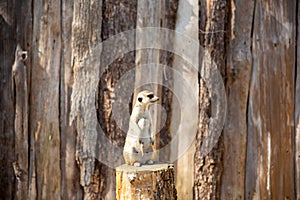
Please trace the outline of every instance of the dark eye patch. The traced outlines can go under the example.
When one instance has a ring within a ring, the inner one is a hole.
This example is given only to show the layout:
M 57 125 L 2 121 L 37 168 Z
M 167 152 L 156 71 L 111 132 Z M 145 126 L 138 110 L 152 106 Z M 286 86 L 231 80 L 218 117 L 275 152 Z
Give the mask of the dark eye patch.
M 151 99 L 155 96 L 153 94 L 151 94 L 147 95 L 147 97 Z
M 139 97 L 138 100 L 140 102 L 142 102 L 143 98 Z

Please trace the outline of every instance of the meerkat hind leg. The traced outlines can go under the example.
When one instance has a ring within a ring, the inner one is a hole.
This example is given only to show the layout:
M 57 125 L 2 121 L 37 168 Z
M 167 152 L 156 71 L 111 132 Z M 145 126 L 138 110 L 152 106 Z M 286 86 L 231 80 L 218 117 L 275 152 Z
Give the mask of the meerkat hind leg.
M 131 158 L 133 162 L 133 166 L 138 167 L 142 166 L 141 165 L 141 162 L 142 158 L 140 154 L 137 150 L 137 148 L 136 150 L 134 146 L 133 148 L 133 152 L 131 156 L 132 156 Z

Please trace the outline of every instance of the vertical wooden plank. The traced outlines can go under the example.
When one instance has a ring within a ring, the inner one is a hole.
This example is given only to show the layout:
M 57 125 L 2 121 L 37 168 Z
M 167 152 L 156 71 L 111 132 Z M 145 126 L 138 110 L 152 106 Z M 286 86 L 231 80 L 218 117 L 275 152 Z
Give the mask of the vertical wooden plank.
M 297 1 L 297 14 L 298 12 L 297 21 L 297 56 L 296 77 L 295 104 L 295 162 L 296 174 L 295 178 L 296 188 L 296 199 L 299 200 L 300 198 L 300 39 L 300 1 Z
M 226 75 L 227 81 L 226 85 L 227 95 L 227 118 L 224 130 L 224 166 L 221 183 L 221 199 L 244 199 L 245 177 L 247 129 L 247 107 L 249 91 L 249 87 L 252 64 L 251 49 L 251 38 L 252 24 L 254 9 L 254 5 L 253 1 L 235 0 L 231 0 L 230 3 L 229 18 L 228 22 L 230 25 L 228 28 L 228 33 L 229 41 L 227 51 L 227 60 Z
M 160 99 L 159 103 L 151 107 L 150 107 L 154 124 L 156 136 L 155 148 L 160 150 L 159 154 L 157 153 L 156 157 L 161 161 L 169 161 L 170 150 L 169 146 L 167 146 L 170 141 L 171 136 L 170 131 L 171 111 L 171 107 L 173 95 L 171 90 L 166 85 L 170 86 L 172 79 L 172 72 L 166 67 L 171 67 L 173 56 L 172 52 L 167 52 L 160 49 L 146 49 L 142 50 L 137 50 L 136 59 L 136 78 L 135 82 L 136 88 L 135 89 L 136 94 L 143 89 L 153 90 L 154 92 Z M 137 28 L 150 27 L 167 28 L 173 30 L 175 29 L 176 13 L 178 5 L 178 1 L 174 0 L 160 0 L 155 2 L 149 1 L 139 1 L 137 10 L 138 14 L 137 19 Z M 161 38 L 168 38 L 171 42 L 170 35 L 162 35 L 158 38 L 146 38 L 145 36 L 138 34 L 136 40 L 137 48 L 141 46 L 148 41 L 154 40 L 158 39 L 163 46 L 171 48 L 172 44 Z M 142 84 L 151 81 L 149 82 L 154 82 L 154 84 Z M 163 107 L 167 113 L 161 113 L 165 111 L 161 108 Z M 165 114 L 166 119 L 161 117 Z M 157 64 L 150 66 L 146 64 Z M 165 66 L 158 66 L 158 64 L 164 65 Z M 160 83 L 160 85 L 156 84 L 155 83 Z M 135 102 L 134 98 L 133 102 Z
M 294 80 L 295 74 L 295 47 L 296 1 L 283 2 L 267 1 L 256 1 L 255 9 L 252 50 L 253 50 L 253 66 L 250 89 L 250 93 L 248 109 L 248 134 L 247 153 L 246 176 L 246 199 L 295 199 L 294 160 L 293 154 L 294 152 L 294 94 L 295 84 Z
M 98 83 L 99 69 L 95 64 L 87 65 L 83 62 L 91 53 L 100 55 L 101 52 L 92 52 L 93 48 L 101 42 L 102 12 L 102 1 L 90 0 L 74 0 L 74 6 L 72 28 L 72 65 L 74 72 L 73 76 L 74 80 L 72 89 L 71 108 L 70 114 L 72 123 L 75 117 L 78 119 L 75 122 L 77 135 L 76 146 L 76 157 L 80 170 L 80 183 L 84 190 L 84 199 L 99 199 L 102 193 L 101 186 L 103 179 L 100 179 L 100 174 L 102 169 L 100 164 L 96 159 L 97 147 L 96 149 L 97 141 L 98 133 L 97 135 L 96 126 L 98 125 L 96 109 L 95 110 L 96 101 L 96 88 Z
M 97 115 L 102 129 L 112 143 L 117 143 L 121 149 L 123 148 L 129 120 L 129 106 L 130 102 L 127 102 L 130 98 L 133 91 L 134 80 L 134 76 L 128 77 L 125 83 L 121 81 L 122 77 L 135 67 L 135 52 L 128 52 L 130 53 L 124 54 L 108 66 L 103 66 L 106 68 L 105 71 L 100 78 L 99 86 L 98 105 L 98 111 Z M 122 32 L 134 29 L 136 26 L 136 18 L 137 0 L 104 0 L 103 2 L 102 39 L 104 41 Z M 106 181 L 102 186 L 103 194 L 102 192 L 102 197 L 106 199 L 116 199 L 115 189 L 116 181 L 115 174 L 115 170 L 103 164 L 102 163 L 101 168 L 105 173 L 101 173 L 101 178 Z M 103 50 L 103 55 L 116 55 L 119 49 L 115 48 L 107 48 Z M 124 110 L 118 113 L 113 113 L 113 107 L 117 104 L 127 105 Z M 126 46 L 130 41 L 124 37 L 123 40 L 115 41 L 113 46 L 117 47 L 122 45 Z M 113 159 L 114 152 L 109 152 L 103 148 L 102 151 L 107 151 L 107 157 Z
M 31 1 L 2 1 L 0 4 L 0 14 L 1 18 L 0 23 L 1 28 L 0 35 L 1 40 L 0 45 L 1 49 L 0 54 L 1 61 L 0 68 L 1 79 L 0 84 L 1 91 L 0 110 L 0 130 L 2 131 L 1 138 L 0 153 L 1 151 L 0 163 L 1 197 L 7 199 L 17 198 L 22 199 L 27 198 L 29 169 L 28 162 L 28 115 L 28 87 L 30 74 L 28 68 L 25 69 L 24 65 L 25 57 L 22 58 L 21 48 L 17 49 L 17 45 L 30 51 L 31 43 L 31 35 L 32 29 Z M 26 64 L 31 64 L 30 59 L 27 59 Z M 15 51 L 20 51 L 18 55 L 15 57 Z M 15 175 L 12 174 L 14 168 Z
M 171 145 L 169 145 L 172 139 L 172 135 L 170 131 L 170 127 L 172 114 L 172 101 L 176 101 L 176 97 L 173 96 L 173 92 L 171 87 L 173 79 L 172 68 L 172 64 L 174 57 L 173 52 L 168 52 L 163 50 L 159 50 L 160 56 L 159 63 L 165 67 L 159 66 L 162 67 L 162 86 L 160 99 L 159 104 L 163 109 L 160 110 L 161 120 L 159 127 L 158 125 L 159 131 L 156 136 L 158 138 L 157 143 L 157 147 L 160 151 L 158 156 L 160 161 L 165 162 L 169 162 L 170 158 Z M 164 0 L 160 3 L 162 3 L 162 12 L 161 16 L 160 25 L 162 28 L 166 28 L 171 30 L 175 30 L 176 20 L 178 5 L 178 0 Z M 163 37 L 168 39 L 163 39 L 162 41 L 166 48 L 172 48 L 174 44 L 171 42 L 167 42 L 167 40 L 172 41 L 172 34 L 168 35 L 164 35 Z
M 60 159 L 60 141 L 59 118 L 59 88 L 61 56 L 61 5 L 59 0 L 47 0 L 45 1 L 35 1 L 33 7 L 34 11 L 33 32 L 33 52 L 31 84 L 30 103 L 30 130 L 34 136 L 36 172 L 37 188 L 37 199 L 59 199 L 61 194 L 61 182 Z
M 28 117 L 29 113 L 28 106 L 28 81 L 27 77 L 28 69 L 25 64 L 27 57 L 27 52 L 22 49 L 18 44 L 15 51 L 15 60 L 14 64 L 12 68 L 12 83 L 13 91 L 15 102 L 15 122 L 14 120 L 15 130 L 14 128 L 15 134 L 15 161 L 13 165 L 14 170 L 17 181 L 16 194 L 17 199 L 26 199 L 28 196 L 28 162 L 29 155 L 28 154 L 28 147 L 29 143 L 28 130 Z
M 176 184 L 178 199 L 193 199 L 193 189 L 194 178 L 193 174 L 194 170 L 194 160 L 195 146 L 193 142 L 187 150 L 185 144 L 188 144 L 191 138 L 186 135 L 193 136 L 197 131 L 197 121 L 198 113 L 197 102 L 191 102 L 191 99 L 197 101 L 198 93 L 198 73 L 197 69 L 181 57 L 175 55 L 173 62 L 173 69 L 178 72 L 173 74 L 174 87 L 172 92 L 176 95 L 180 102 L 172 102 L 172 114 L 170 131 L 171 131 L 173 137 L 178 136 L 178 143 L 173 145 L 171 148 L 171 156 L 176 156 L 175 170 Z M 178 2 L 177 16 L 175 28 L 175 31 L 198 42 L 198 1 L 194 0 L 184 0 Z M 174 39 L 174 49 L 181 50 L 183 55 L 188 55 L 184 53 L 193 51 L 196 58 L 187 58 L 198 63 L 199 49 L 191 49 L 190 44 L 186 41 L 182 42 L 179 34 Z M 191 96 L 187 96 L 188 93 L 194 95 L 195 99 Z M 186 82 L 182 84 L 182 80 Z M 188 89 L 190 91 L 184 91 Z
M 17 195 L 16 193 L 18 199 L 29 198 L 36 198 L 36 185 L 35 162 L 34 133 L 30 129 L 29 115 L 30 115 L 29 109 L 30 105 L 30 101 L 29 97 L 30 91 L 32 63 L 32 58 L 34 54 L 32 40 L 33 42 L 33 1 L 31 0 L 20 1 L 20 5 L 16 5 L 17 13 L 16 11 L 17 27 L 17 31 L 16 35 L 18 39 L 18 43 L 23 50 L 27 52 L 27 58 L 24 64 L 26 65 L 25 69 L 26 76 L 23 77 L 23 82 L 20 87 L 23 87 L 19 92 L 23 93 L 23 100 L 20 100 L 19 105 L 22 101 L 22 106 L 18 109 L 23 112 L 21 118 L 15 120 L 15 124 L 18 120 L 19 125 L 22 129 L 23 134 L 18 131 L 15 136 L 17 141 L 17 137 L 19 137 L 19 142 L 15 142 L 16 157 L 20 157 L 16 161 L 16 166 L 20 168 L 24 173 L 27 177 L 27 181 L 23 181 L 23 189 L 22 193 L 17 187 Z M 15 93 L 15 98 L 20 97 L 20 94 Z M 20 166 L 20 159 L 22 164 Z M 23 138 L 19 136 L 23 135 Z M 26 194 L 26 197 L 22 196 Z M 20 126 L 20 122 L 22 125 Z
M 61 198 L 64 199 L 83 199 L 83 191 L 80 185 L 80 175 L 79 177 L 80 172 L 77 165 L 75 156 L 76 152 L 76 132 L 73 125 L 69 125 L 69 115 L 71 104 L 71 95 L 72 91 L 73 77 L 72 55 L 72 38 L 70 37 L 72 34 L 73 8 L 73 1 L 69 0 L 61 1 L 61 6 L 62 14 L 61 19 L 62 27 L 62 51 L 61 58 L 60 81 L 60 120 L 61 142 L 61 170 L 62 174 L 61 185 L 62 183 Z
M 135 89 L 136 87 L 135 95 L 142 90 L 148 90 L 153 91 L 156 96 L 161 97 L 162 88 L 161 85 L 155 84 L 161 82 L 162 78 L 162 68 L 158 66 L 152 65 L 151 66 L 148 64 L 159 64 L 160 56 L 160 49 L 145 49 L 143 50 L 137 50 L 135 64 L 136 62 L 136 66 Z M 162 16 L 163 16 L 165 11 L 164 6 L 164 1 L 162 0 L 155 1 L 147 0 L 138 0 L 137 9 L 137 29 L 145 27 L 160 27 L 163 20 Z M 155 149 L 158 149 L 159 139 L 156 134 L 160 130 L 161 116 L 160 110 L 157 110 L 158 106 L 154 105 L 149 108 L 150 109 L 152 120 L 155 142 Z M 143 34 L 136 34 L 136 48 L 139 48 L 146 41 L 156 40 L 160 40 L 160 38 L 145 38 Z M 159 156 L 155 151 L 157 161 Z M 144 84 L 148 82 L 152 84 Z M 135 103 L 135 97 L 133 101 Z
M 12 89 L 12 66 L 14 62 L 14 54 L 17 42 L 16 39 L 16 15 L 17 11 L 16 6 L 17 3 L 13 1 L 2 1 L 0 4 L 0 46 L 0 94 L 1 95 L 0 102 L 0 153 L 0 193 L 3 198 L 8 199 L 13 199 L 14 197 L 15 187 L 14 189 L 15 177 L 13 171 L 12 164 L 14 160 L 14 109 Z
M 221 176 L 223 168 L 222 158 L 224 150 L 224 140 L 222 134 L 212 150 L 205 156 L 201 151 L 201 147 L 206 138 L 210 137 L 209 132 L 209 125 L 211 114 L 211 94 L 202 76 L 199 81 L 199 110 L 199 121 L 198 130 L 196 138 L 196 150 L 194 158 L 195 166 L 194 174 L 195 178 L 194 185 L 194 199 L 220 199 L 221 181 Z M 225 73 L 225 59 L 226 55 L 225 44 L 225 27 L 227 16 L 226 9 L 227 11 L 227 1 L 223 0 L 211 0 L 207 1 L 200 1 L 200 29 L 199 33 L 200 43 L 203 47 L 203 49 L 209 53 L 211 58 L 205 56 L 203 62 L 210 62 L 210 58 L 212 60 L 219 70 L 220 74 L 224 77 Z
M 32 11 L 32 0 L 20 1 L 18 5 L 15 6 L 17 23 L 16 30 L 16 36 L 19 47 L 24 49 L 27 52 L 22 52 L 19 48 L 19 60 L 15 59 L 15 68 L 13 68 L 13 93 L 15 100 L 14 102 L 16 111 L 15 118 L 15 160 L 14 164 L 15 174 L 21 172 L 21 177 L 17 177 L 16 198 L 19 199 L 25 199 L 29 197 L 29 190 L 32 178 L 32 171 L 34 163 L 32 159 L 33 151 L 31 151 L 32 146 L 30 142 L 32 137 L 29 133 L 29 95 L 32 59 Z

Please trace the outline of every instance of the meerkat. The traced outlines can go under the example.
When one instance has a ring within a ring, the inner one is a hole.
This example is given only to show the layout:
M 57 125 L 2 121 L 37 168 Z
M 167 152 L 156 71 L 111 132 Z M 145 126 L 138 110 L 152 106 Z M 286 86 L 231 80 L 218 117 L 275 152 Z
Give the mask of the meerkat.
M 138 122 L 138 125 L 141 129 L 139 136 L 138 135 L 139 141 L 140 149 L 142 157 L 141 163 L 144 163 L 153 164 L 153 157 L 152 159 L 153 153 L 154 138 L 153 136 L 151 128 L 151 122 L 150 120 L 145 118 L 141 118 Z
M 152 129 L 152 123 L 149 110 L 149 106 L 160 99 L 152 93 L 154 92 L 146 91 L 142 91 L 137 95 L 136 102 L 133 108 L 129 123 L 129 127 L 126 138 L 124 148 L 123 154 L 126 164 L 133 165 L 138 167 L 144 164 L 153 164 L 153 151 L 154 137 L 154 133 Z

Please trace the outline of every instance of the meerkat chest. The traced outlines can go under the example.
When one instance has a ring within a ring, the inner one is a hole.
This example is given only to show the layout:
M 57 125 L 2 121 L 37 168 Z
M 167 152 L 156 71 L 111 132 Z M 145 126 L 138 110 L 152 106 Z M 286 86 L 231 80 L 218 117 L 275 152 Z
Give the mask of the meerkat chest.
M 153 143 L 151 136 L 150 125 L 151 127 L 151 121 L 148 119 L 143 118 L 138 121 L 138 125 L 141 129 L 141 132 L 139 136 L 139 142 L 143 144 L 145 149 L 147 149 L 151 147 L 152 147 L 152 141 Z
M 132 112 L 131 117 L 134 121 L 138 122 L 139 120 L 143 118 L 146 119 L 150 119 L 150 114 L 148 110 L 142 107 L 135 107 Z
M 144 136 L 148 136 L 150 133 L 150 127 L 151 123 L 150 119 L 145 118 L 141 118 L 138 122 L 138 126 L 140 127 L 141 131 L 141 135 Z
M 142 107 L 135 107 L 132 113 L 130 122 L 129 131 L 127 135 L 129 137 L 131 136 L 132 139 L 131 140 L 132 143 L 139 142 L 137 143 L 142 143 L 146 146 L 150 145 L 152 143 L 151 132 L 151 120 L 149 112 L 147 109 L 143 109 Z

